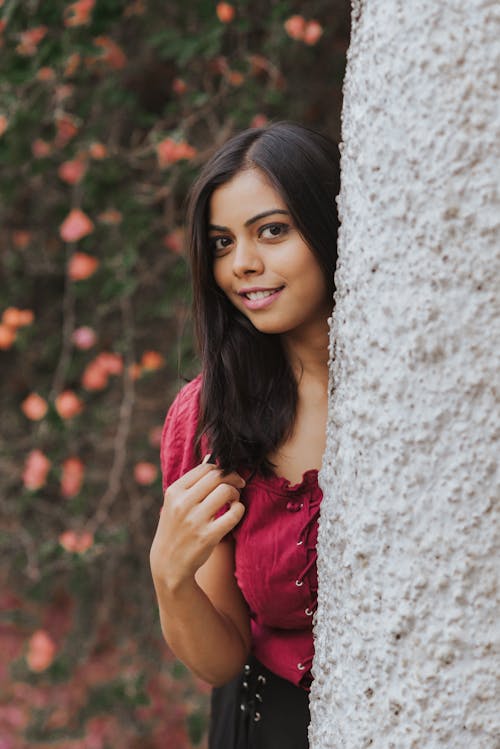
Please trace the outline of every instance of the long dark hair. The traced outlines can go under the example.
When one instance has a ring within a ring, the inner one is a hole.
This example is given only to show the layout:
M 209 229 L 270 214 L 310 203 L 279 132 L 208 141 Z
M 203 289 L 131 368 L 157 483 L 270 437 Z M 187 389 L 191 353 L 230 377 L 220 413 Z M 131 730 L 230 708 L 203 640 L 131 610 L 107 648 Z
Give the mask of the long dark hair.
M 210 199 L 215 189 L 231 180 L 237 173 L 250 168 L 257 168 L 263 172 L 283 199 L 300 233 L 316 257 L 321 268 L 333 303 L 334 277 L 338 223 L 335 198 L 338 192 L 340 179 L 338 146 L 323 135 L 295 123 L 278 122 L 266 127 L 245 130 L 225 143 L 206 164 L 191 190 L 188 207 L 188 235 L 194 299 L 193 309 L 196 335 L 203 369 L 198 436 L 206 434 L 212 451 L 225 471 L 246 467 L 267 474 L 274 468 L 268 458 L 290 434 L 295 420 L 297 401 L 297 384 L 278 335 L 262 334 L 229 301 L 215 283 L 208 231 Z

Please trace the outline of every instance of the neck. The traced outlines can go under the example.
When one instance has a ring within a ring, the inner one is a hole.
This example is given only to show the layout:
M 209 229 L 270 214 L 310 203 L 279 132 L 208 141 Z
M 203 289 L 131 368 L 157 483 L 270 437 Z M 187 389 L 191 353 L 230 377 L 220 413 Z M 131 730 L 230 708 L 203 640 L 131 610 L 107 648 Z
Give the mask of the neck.
M 286 353 L 299 385 L 305 380 L 314 380 L 326 385 L 328 381 L 328 344 L 329 340 L 328 321 L 326 320 L 309 327 L 305 330 L 282 336 L 282 340 Z

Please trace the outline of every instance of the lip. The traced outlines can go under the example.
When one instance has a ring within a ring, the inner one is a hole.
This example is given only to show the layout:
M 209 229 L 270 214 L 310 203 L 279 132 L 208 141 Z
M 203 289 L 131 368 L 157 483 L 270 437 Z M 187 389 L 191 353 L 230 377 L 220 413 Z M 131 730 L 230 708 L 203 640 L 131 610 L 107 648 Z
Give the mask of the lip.
M 263 299 L 251 300 L 246 297 L 245 294 L 261 291 L 271 291 L 273 288 L 259 287 L 246 288 L 238 292 L 238 293 L 245 307 L 251 310 L 258 310 L 267 308 L 279 297 L 284 288 L 283 286 L 281 287 L 277 287 L 273 293 Z

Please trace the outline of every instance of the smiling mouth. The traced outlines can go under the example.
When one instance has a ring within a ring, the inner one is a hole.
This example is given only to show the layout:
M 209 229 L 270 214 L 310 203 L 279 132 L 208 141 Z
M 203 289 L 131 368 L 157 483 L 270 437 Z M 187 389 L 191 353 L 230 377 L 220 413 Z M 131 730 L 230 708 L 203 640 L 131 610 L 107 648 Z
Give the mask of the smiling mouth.
M 284 288 L 283 286 L 272 289 L 255 291 L 251 291 L 244 293 L 239 294 L 250 301 L 256 301 L 264 299 L 280 291 Z

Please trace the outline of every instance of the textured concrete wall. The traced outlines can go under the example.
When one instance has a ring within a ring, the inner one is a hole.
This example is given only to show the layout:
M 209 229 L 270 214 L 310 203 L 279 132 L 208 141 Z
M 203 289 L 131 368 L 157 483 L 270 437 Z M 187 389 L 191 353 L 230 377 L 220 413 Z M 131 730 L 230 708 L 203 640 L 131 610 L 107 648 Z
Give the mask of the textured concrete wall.
M 320 479 L 325 493 L 319 535 L 319 590 L 310 735 L 312 749 L 363 749 L 500 749 L 499 468 L 500 276 L 499 237 L 500 89 L 500 4 L 495 0 L 363 0 L 354 4 L 343 119 L 343 185 L 339 203 L 342 223 L 336 301 L 332 327 L 332 389 L 327 450 Z

